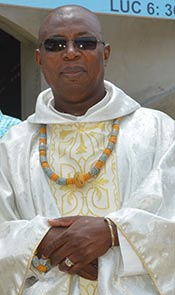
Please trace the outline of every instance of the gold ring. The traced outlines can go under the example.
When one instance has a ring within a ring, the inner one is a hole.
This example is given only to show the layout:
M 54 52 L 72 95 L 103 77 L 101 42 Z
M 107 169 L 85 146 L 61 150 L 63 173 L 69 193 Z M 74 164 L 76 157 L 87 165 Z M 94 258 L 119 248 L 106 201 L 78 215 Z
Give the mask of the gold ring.
M 73 266 L 75 264 L 67 257 L 66 256 L 65 263 L 69 268 Z

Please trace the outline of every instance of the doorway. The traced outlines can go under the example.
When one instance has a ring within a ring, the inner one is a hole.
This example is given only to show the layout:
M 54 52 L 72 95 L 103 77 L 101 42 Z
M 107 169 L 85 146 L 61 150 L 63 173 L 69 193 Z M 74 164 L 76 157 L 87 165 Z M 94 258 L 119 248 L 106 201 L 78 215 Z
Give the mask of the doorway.
M 7 33 L 0 29 L 0 70 L 0 108 L 4 114 L 19 118 L 21 118 L 21 81 L 20 58 L 20 42 L 16 39 Z

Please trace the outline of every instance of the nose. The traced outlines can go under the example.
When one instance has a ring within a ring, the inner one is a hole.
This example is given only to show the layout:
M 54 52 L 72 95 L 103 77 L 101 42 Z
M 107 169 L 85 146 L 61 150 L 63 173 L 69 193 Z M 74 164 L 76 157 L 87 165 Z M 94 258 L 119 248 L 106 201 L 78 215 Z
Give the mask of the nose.
M 79 58 L 79 57 L 81 54 L 74 44 L 75 43 L 71 40 L 70 40 L 68 41 L 67 42 L 67 46 L 65 50 L 64 51 L 64 59 L 75 59 Z

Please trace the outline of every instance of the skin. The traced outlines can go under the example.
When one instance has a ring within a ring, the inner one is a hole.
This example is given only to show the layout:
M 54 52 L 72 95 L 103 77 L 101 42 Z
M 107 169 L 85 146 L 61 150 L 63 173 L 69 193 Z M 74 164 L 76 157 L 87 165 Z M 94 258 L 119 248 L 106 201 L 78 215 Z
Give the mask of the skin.
M 104 68 L 108 60 L 110 52 L 110 47 L 107 45 L 98 44 L 96 50 L 88 51 L 81 51 L 73 47 L 73 42 L 69 42 L 67 49 L 61 52 L 46 52 L 43 45 L 35 53 L 37 63 L 39 64 L 47 82 L 52 89 L 55 101 L 55 108 L 59 111 L 69 113 L 76 115 L 82 115 L 92 106 L 101 100 L 105 96 L 104 79 Z M 39 44 L 49 37 L 56 36 L 62 36 L 69 40 L 71 40 L 79 36 L 94 36 L 98 39 L 102 39 L 101 27 L 95 15 L 85 9 L 75 6 L 66 6 L 52 12 L 44 21 L 41 27 L 39 35 Z
M 39 32 L 39 48 L 35 52 L 36 60 L 53 92 L 56 110 L 76 115 L 83 115 L 92 106 L 97 103 L 105 96 L 104 77 L 104 69 L 109 57 L 110 51 L 109 45 L 103 45 L 98 42 L 96 50 L 81 51 L 75 48 L 72 41 L 68 41 L 68 46 L 64 51 L 58 52 L 47 52 L 41 43 L 47 38 L 55 36 L 63 36 L 68 40 L 72 40 L 78 36 L 94 36 L 98 39 L 102 40 L 101 26 L 96 16 L 88 10 L 78 6 L 64 6 L 54 10 L 44 19 Z M 69 217 L 61 218 L 49 221 L 51 228 L 41 242 L 38 248 L 39 255 L 43 255 L 50 258 L 52 266 L 59 266 L 59 269 L 70 274 L 77 274 L 91 280 L 96 280 L 98 275 L 98 257 L 106 253 L 111 246 L 111 237 L 107 222 L 102 217 L 82 216 Z M 69 269 L 65 263 L 65 257 L 69 257 L 75 264 Z M 118 245 L 117 231 L 113 223 L 115 238 L 115 245 Z
M 77 274 L 88 279 L 95 280 L 97 279 L 98 271 L 98 263 L 97 261 L 99 257 L 106 253 L 111 246 L 111 237 L 109 229 L 106 221 L 104 221 L 104 218 L 99 217 L 85 216 L 74 216 L 70 217 L 67 217 L 56 219 L 49 220 L 49 224 L 52 226 L 50 230 L 46 235 L 40 244 L 38 248 L 38 252 L 46 257 L 49 257 L 51 262 L 52 266 L 58 265 L 60 270 L 66 272 L 70 274 Z M 68 268 L 64 261 L 67 256 L 75 264 L 70 268 Z M 113 227 L 115 238 L 115 245 L 118 246 L 118 240 L 117 233 L 114 223 Z

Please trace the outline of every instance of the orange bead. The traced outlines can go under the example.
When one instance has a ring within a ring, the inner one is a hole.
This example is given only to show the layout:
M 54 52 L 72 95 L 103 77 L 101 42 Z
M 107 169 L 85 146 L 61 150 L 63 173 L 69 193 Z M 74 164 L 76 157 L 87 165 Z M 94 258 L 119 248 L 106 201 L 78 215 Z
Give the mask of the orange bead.
M 46 127 L 41 127 L 40 130 L 40 134 L 46 133 Z
M 114 143 L 115 145 L 116 141 L 116 136 L 110 136 L 109 141 L 110 142 Z
M 46 151 L 44 150 L 40 150 L 40 155 L 42 156 L 46 156 Z
M 112 150 L 111 150 L 107 148 L 106 148 L 103 153 L 107 155 L 107 156 L 111 156 L 110 155 L 112 152 Z
M 100 169 L 104 166 L 104 162 L 103 162 L 99 160 L 98 160 L 96 164 L 95 165 L 96 168 Z
M 41 264 L 37 266 L 36 269 L 41 272 L 46 272 L 47 271 L 47 267 L 44 265 Z
M 113 127 L 113 129 L 117 129 L 115 130 L 119 131 L 119 125 L 118 124 L 114 124 Z
M 41 165 L 43 168 L 48 167 L 49 167 L 49 166 L 48 162 L 45 162 L 41 163 Z
M 84 180 L 86 181 L 90 179 L 92 178 L 90 177 L 92 177 L 90 173 L 86 173 L 85 175 L 84 173 Z
M 40 138 L 40 143 L 46 144 L 46 138 Z
M 51 180 L 56 181 L 59 177 L 57 174 L 53 173 L 50 177 Z
M 70 185 L 75 183 L 75 182 L 74 178 L 67 178 L 66 183 L 67 181 L 67 185 Z

